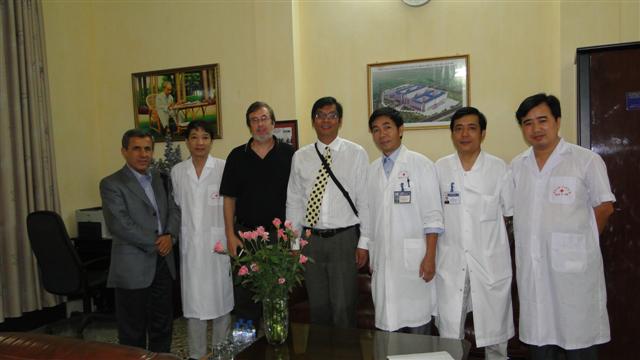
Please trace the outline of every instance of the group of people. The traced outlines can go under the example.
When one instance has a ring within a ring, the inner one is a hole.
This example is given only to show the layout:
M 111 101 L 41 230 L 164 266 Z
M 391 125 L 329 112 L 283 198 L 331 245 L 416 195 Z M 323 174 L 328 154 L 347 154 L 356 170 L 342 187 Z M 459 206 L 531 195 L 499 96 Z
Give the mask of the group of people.
M 599 247 L 599 235 L 613 211 L 613 198 L 603 159 L 589 150 L 566 142 L 559 135 L 561 112 L 557 97 L 540 93 L 523 100 L 515 115 L 529 148 L 508 164 L 480 148 L 487 132 L 487 118 L 475 107 L 462 107 L 454 113 L 449 126 L 455 152 L 435 162 L 401 144 L 404 130 L 402 115 L 389 106 L 373 111 L 367 125 L 381 156 L 370 164 L 364 147 L 338 136 L 343 120 L 343 106 L 333 97 L 322 97 L 313 104 L 310 116 L 318 140 L 295 151 L 272 134 L 276 119 L 273 109 L 263 101 L 250 104 L 245 117 L 252 139 L 232 150 L 225 161 L 211 156 L 213 133 L 207 122 L 190 121 L 185 142 L 192 157 L 174 166 L 169 180 L 149 170 L 154 141 L 148 133 L 134 129 L 124 133 L 121 150 L 127 165 L 100 182 L 105 220 L 114 239 L 108 285 L 115 288 L 119 343 L 165 352 L 170 350 L 172 323 L 171 285 L 176 273 L 173 246 L 179 243 L 183 312 L 188 321 L 189 356 L 199 359 L 207 353 L 207 320 L 213 320 L 213 342 L 218 343 L 227 332 L 232 309 L 237 316 L 259 320 L 260 308 L 243 288 L 233 287 L 230 257 L 213 251 L 215 242 L 222 241 L 231 256 L 236 256 L 242 243 L 236 232 L 263 227 L 274 234 L 273 218 L 288 219 L 300 233 L 311 233 L 302 253 L 314 259 L 304 273 L 312 323 L 342 327 L 356 327 L 357 270 L 369 264 L 377 329 L 430 335 L 436 326 L 441 337 L 462 339 L 467 312 L 472 312 L 477 346 L 484 347 L 487 359 L 507 359 L 507 342 L 514 334 L 511 297 L 512 267 L 505 217 L 513 216 L 518 290 L 520 302 L 520 339 L 529 345 L 532 359 L 554 359 L 562 353 L 568 359 L 597 359 L 597 345 L 610 340 L 602 259 Z

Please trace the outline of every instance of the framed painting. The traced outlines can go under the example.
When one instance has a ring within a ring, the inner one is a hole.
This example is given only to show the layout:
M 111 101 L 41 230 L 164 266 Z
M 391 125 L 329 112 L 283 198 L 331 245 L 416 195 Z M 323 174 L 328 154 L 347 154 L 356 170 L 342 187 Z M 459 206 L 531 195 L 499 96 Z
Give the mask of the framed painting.
M 293 146 L 294 149 L 297 150 L 299 146 L 298 139 L 298 135 L 297 120 L 286 120 L 282 121 L 276 121 L 275 126 L 273 133 L 278 139 Z
M 184 140 L 189 122 L 196 120 L 202 120 L 210 123 L 214 131 L 215 138 L 222 138 L 222 123 L 220 105 L 219 65 L 215 64 L 144 72 L 132 74 L 133 106 L 135 127 L 150 131 L 156 141 L 164 141 L 166 136 L 171 136 L 172 140 L 177 141 Z
M 452 114 L 460 108 L 469 105 L 469 55 L 456 56 L 404 61 L 368 64 L 368 96 L 369 114 L 379 108 L 387 106 L 392 107 L 399 111 L 403 117 L 405 129 L 425 129 L 444 128 L 448 127 Z

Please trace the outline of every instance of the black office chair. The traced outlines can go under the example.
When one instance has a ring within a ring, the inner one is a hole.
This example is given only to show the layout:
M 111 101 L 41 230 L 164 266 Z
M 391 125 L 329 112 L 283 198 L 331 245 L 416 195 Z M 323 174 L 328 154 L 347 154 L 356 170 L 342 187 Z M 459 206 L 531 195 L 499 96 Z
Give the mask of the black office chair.
M 79 327 L 75 330 L 80 338 L 85 327 L 98 316 L 91 312 L 91 298 L 97 291 L 106 286 L 107 272 L 103 269 L 91 271 L 90 266 L 100 262 L 107 262 L 107 257 L 95 259 L 85 263 L 81 262 L 76 250 L 69 237 L 63 221 L 57 213 L 50 211 L 37 211 L 27 215 L 27 227 L 29 239 L 40 270 L 40 276 L 44 289 L 53 294 L 72 297 L 80 295 L 83 299 L 83 311 Z

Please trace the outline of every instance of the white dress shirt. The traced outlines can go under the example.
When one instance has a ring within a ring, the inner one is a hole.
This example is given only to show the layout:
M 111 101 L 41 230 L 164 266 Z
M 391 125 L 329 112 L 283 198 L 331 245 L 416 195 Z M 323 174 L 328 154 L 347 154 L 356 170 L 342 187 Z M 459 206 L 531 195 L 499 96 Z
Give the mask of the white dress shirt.
M 344 188 L 349 194 L 361 217 L 356 216 L 345 197 L 332 179 L 328 180 L 324 193 L 318 221 L 314 228 L 321 229 L 333 229 L 346 227 L 358 224 L 364 221 L 362 211 L 366 197 L 365 185 L 368 163 L 368 156 L 363 147 L 350 141 L 338 137 L 328 145 L 318 141 L 300 148 L 293 156 L 292 165 L 288 186 L 286 211 L 287 219 L 291 220 L 296 229 L 300 229 L 304 226 L 308 226 L 305 220 L 305 216 L 308 200 L 314 185 L 318 171 L 322 164 L 314 146 L 316 143 L 319 151 L 323 155 L 326 145 L 331 149 L 331 169 Z

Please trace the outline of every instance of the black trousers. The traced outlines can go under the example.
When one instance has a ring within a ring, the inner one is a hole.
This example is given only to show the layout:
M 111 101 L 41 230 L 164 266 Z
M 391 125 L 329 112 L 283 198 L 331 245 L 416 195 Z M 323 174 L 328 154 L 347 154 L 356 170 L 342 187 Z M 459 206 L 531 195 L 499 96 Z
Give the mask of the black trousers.
M 571 350 L 566 350 L 558 346 L 554 345 L 536 346 L 530 345 L 529 350 L 530 358 L 533 360 L 597 360 L 598 356 L 597 347 L 596 345 L 586 348 Z
M 173 313 L 172 298 L 172 288 L 173 280 L 169 271 L 165 258 L 158 256 L 155 275 L 151 285 L 147 288 L 137 289 L 129 289 L 115 288 L 115 302 L 119 344 L 138 347 L 155 352 L 170 352 L 172 336 Z

